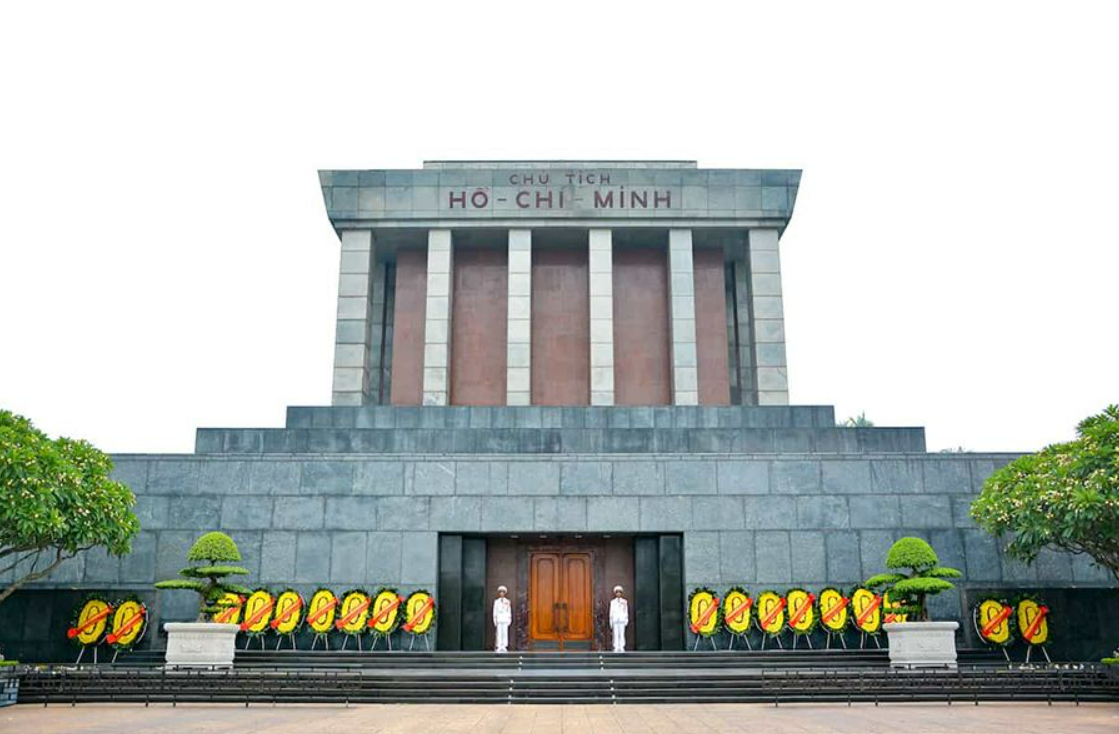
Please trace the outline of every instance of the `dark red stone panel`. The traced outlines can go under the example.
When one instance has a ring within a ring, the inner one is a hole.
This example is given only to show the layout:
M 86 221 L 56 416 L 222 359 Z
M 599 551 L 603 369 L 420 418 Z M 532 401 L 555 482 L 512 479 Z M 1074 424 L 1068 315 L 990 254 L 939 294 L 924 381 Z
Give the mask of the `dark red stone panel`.
M 704 405 L 730 405 L 729 366 L 728 362 L 729 346 L 727 328 L 724 258 L 722 248 L 696 248 L 693 253 L 697 342 L 698 388 L 699 404 Z
M 615 405 L 662 405 L 671 403 L 671 378 L 668 293 L 667 252 L 662 248 L 620 248 L 613 250 Z
M 426 249 L 401 249 L 397 254 L 394 302 L 391 393 L 390 402 L 394 405 L 422 405 L 424 336 L 426 305 Z
M 450 402 L 456 405 L 504 405 L 506 400 L 507 266 L 507 252 L 504 248 L 498 249 L 467 247 L 455 247 L 453 259 L 453 273 Z
M 590 358 L 588 253 L 586 247 L 579 249 L 534 249 L 532 267 L 531 382 L 532 403 L 538 405 L 588 405 L 590 393 Z

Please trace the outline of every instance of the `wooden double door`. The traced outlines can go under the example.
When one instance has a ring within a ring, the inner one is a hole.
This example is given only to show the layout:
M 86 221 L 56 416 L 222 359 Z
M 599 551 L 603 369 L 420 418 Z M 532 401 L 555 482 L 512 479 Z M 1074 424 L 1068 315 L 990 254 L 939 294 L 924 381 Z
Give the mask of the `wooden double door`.
M 532 552 L 530 559 L 529 590 L 529 642 L 533 647 L 553 647 L 562 650 L 566 647 L 589 648 L 594 635 L 593 618 L 593 567 L 591 554 L 587 552 Z

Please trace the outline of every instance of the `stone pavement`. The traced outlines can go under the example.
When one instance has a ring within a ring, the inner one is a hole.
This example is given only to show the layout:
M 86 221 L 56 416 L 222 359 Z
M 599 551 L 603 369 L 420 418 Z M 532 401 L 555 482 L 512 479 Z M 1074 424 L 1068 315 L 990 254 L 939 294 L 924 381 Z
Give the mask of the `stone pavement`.
M 281 706 L 183 705 L 179 707 L 93 704 L 74 707 L 21 705 L 0 710 L 0 732 L 44 734 L 139 734 L 149 732 L 184 734 L 234 734 L 240 732 L 311 734 L 330 730 L 350 734 L 439 734 L 445 732 L 544 734 L 730 734 L 750 732 L 812 734 L 940 733 L 944 732 L 989 733 L 1013 730 L 1017 734 L 1087 734 L 1119 731 L 1119 704 L 1054 705 L 1034 704 L 984 704 L 977 707 L 916 704 L 873 706 L 791 705 L 779 707 L 747 704 L 689 705 L 449 705 Z

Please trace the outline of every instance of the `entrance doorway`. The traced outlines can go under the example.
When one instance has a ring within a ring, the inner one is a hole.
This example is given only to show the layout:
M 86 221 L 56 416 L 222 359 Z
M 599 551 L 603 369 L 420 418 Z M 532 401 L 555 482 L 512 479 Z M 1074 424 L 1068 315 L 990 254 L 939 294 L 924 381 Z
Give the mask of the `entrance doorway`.
M 530 646 L 537 648 L 554 646 L 558 649 L 590 649 L 593 636 L 592 594 L 593 578 L 591 555 L 586 552 L 532 552 L 530 563 L 529 592 L 529 636 Z
M 494 650 L 495 641 L 492 608 L 499 584 L 507 587 L 514 617 L 509 634 L 509 651 L 541 650 L 594 651 L 610 649 L 612 642 L 608 614 L 614 585 L 622 585 L 630 602 L 631 618 L 627 630 L 627 650 L 678 650 L 684 647 L 682 535 L 676 534 L 648 535 L 534 532 L 530 534 L 439 534 L 438 598 L 440 605 L 437 645 L 440 650 Z

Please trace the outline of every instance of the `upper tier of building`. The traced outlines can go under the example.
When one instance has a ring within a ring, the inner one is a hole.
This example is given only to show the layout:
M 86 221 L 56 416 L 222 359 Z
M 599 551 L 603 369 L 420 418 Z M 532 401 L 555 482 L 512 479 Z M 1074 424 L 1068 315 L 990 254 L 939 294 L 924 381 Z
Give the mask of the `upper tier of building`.
M 702 169 L 693 161 L 426 161 L 420 170 L 320 170 L 320 180 L 328 215 L 336 230 L 373 227 L 430 227 L 434 222 L 461 227 L 498 226 L 511 222 L 533 227 L 554 219 L 571 226 L 612 223 L 628 226 L 769 227 L 783 230 L 791 217 L 802 172 L 788 169 Z

